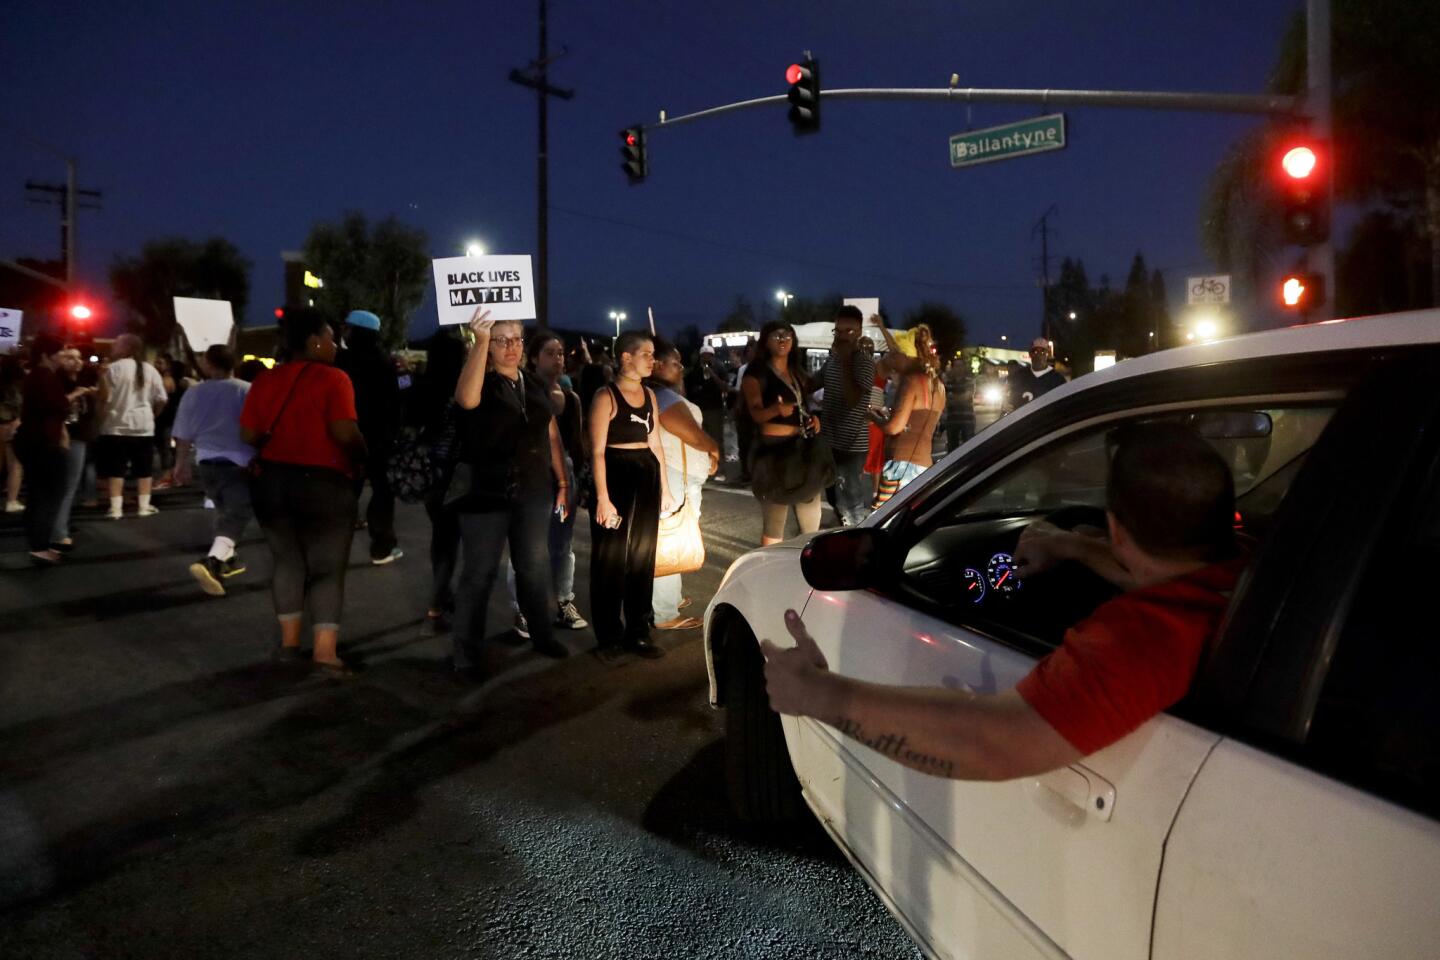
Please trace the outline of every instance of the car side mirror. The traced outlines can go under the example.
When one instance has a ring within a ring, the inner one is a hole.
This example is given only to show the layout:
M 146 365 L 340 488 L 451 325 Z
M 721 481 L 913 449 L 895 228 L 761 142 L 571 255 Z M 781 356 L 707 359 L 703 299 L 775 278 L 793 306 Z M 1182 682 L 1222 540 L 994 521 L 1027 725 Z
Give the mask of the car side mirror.
M 878 585 L 883 579 L 891 549 L 888 536 L 880 529 L 862 527 L 827 532 L 813 537 L 803 549 L 801 555 L 802 575 L 812 588 L 828 591 L 864 590 Z

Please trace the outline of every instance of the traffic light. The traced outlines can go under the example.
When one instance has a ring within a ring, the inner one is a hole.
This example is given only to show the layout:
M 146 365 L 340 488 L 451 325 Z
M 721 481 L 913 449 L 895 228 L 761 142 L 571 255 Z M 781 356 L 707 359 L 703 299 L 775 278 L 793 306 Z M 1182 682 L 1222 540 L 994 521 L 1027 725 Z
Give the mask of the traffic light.
M 1280 290 L 1282 305 L 1286 311 L 1301 314 L 1308 314 L 1322 305 L 1325 299 L 1325 290 L 1324 277 L 1320 274 L 1296 271 L 1288 274 L 1282 280 Z
M 1328 152 L 1314 142 L 1292 142 L 1284 147 L 1279 161 L 1285 238 L 1290 244 L 1309 246 L 1324 242 L 1329 236 L 1329 183 Z
M 283 320 L 285 315 L 285 311 L 284 307 L 277 307 L 274 311 L 274 316 L 277 321 Z
M 808 57 L 801 62 L 791 64 L 786 71 L 786 79 L 789 84 L 788 99 L 791 105 L 788 114 L 788 118 L 796 135 L 818 132 L 820 125 L 820 99 L 821 91 L 818 61 Z
M 642 183 L 648 173 L 648 162 L 645 129 L 639 125 L 621 131 L 622 143 L 622 154 L 624 161 L 622 165 L 631 185 Z
M 90 307 L 83 302 L 78 301 L 71 304 L 68 308 L 67 312 L 70 319 L 82 324 L 91 318 L 93 312 Z

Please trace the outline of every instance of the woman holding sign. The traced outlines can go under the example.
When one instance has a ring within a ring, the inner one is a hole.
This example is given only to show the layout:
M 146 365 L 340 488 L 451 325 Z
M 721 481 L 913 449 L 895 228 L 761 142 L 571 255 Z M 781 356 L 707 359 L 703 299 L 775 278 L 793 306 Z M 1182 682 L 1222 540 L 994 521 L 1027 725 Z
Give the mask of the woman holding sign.
M 628 651 L 653 660 L 665 653 L 649 639 L 659 514 L 674 511 L 657 424 L 658 403 L 655 394 L 642 381 L 653 374 L 656 350 L 650 333 L 629 330 L 618 338 L 615 349 L 619 365 L 616 381 L 597 391 L 589 409 L 589 430 L 596 500 L 592 516 L 591 605 L 600 659 L 611 660 Z
M 559 658 L 569 653 L 553 636 L 554 605 L 548 539 L 552 512 L 568 516 L 570 504 L 561 440 L 546 387 L 537 376 L 523 372 L 524 338 L 520 321 L 491 321 L 488 310 L 478 309 L 469 326 L 475 337 L 455 391 L 455 400 L 462 411 L 457 468 L 446 496 L 446 506 L 458 512 L 463 562 L 457 594 L 453 636 L 453 662 L 458 675 L 480 680 L 475 656 L 485 636 L 486 611 L 504 545 L 508 542 L 516 574 L 520 610 L 528 622 L 533 646 L 541 654 Z

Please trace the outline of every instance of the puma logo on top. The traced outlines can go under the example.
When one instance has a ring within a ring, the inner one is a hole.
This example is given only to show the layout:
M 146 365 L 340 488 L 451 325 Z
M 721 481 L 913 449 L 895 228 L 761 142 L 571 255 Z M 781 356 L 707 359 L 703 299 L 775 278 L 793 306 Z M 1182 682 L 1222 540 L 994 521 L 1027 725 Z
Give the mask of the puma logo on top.
M 650 414 L 647 410 L 647 414 L 643 418 L 633 413 L 629 414 L 630 421 L 636 423 L 640 424 L 644 427 L 647 434 L 651 432 L 650 418 Z

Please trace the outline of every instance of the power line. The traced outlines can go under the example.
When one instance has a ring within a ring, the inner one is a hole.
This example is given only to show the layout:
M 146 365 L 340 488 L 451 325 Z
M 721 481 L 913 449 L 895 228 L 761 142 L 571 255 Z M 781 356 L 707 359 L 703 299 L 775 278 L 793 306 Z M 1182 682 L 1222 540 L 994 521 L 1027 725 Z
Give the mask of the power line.
M 991 284 L 940 282 L 901 276 L 836 263 L 797 257 L 792 254 L 757 248 L 682 232 L 659 228 L 555 205 L 550 210 L 576 217 L 676 239 L 684 240 L 757 256 L 827 269 L 844 271 L 849 274 L 862 276 L 915 286 L 951 290 L 982 291 L 1000 291 L 1033 290 L 1033 284 L 1024 283 Z

